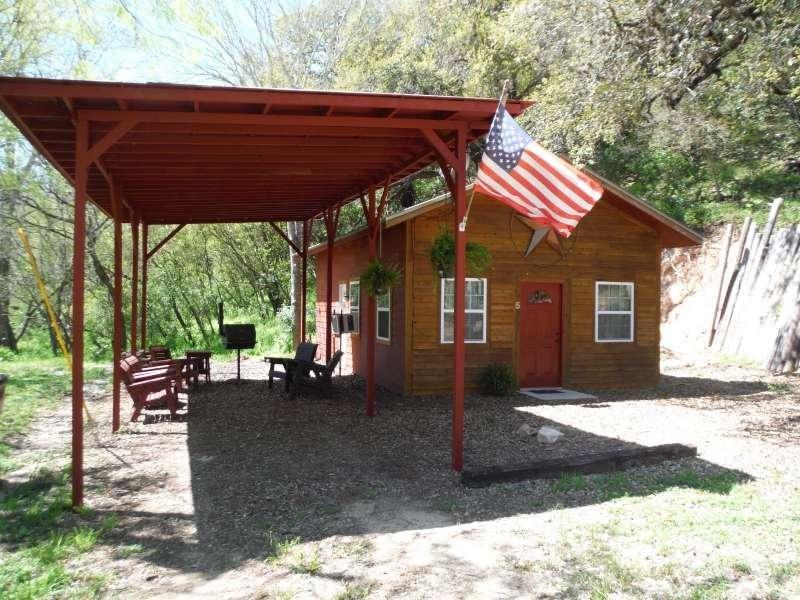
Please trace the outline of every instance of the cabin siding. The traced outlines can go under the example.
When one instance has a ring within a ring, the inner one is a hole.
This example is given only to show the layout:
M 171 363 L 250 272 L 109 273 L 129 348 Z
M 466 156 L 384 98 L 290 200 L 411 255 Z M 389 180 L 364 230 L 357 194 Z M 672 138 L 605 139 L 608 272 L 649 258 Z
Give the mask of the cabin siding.
M 562 284 L 562 330 L 561 367 L 562 385 L 583 388 L 616 388 L 652 386 L 659 381 L 660 337 L 660 266 L 661 240 L 657 232 L 616 207 L 615 199 L 607 194 L 582 221 L 570 239 L 561 242 L 566 251 L 563 257 L 544 241 L 529 257 L 524 257 L 531 231 L 505 205 L 475 194 L 467 227 L 467 240 L 487 245 L 492 255 L 491 267 L 480 276 L 486 278 L 488 290 L 486 343 L 466 343 L 465 375 L 467 390 L 478 390 L 482 373 L 488 363 L 508 363 L 518 372 L 520 294 L 522 282 L 554 282 Z M 440 343 L 440 275 L 433 270 L 429 257 L 432 242 L 443 228 L 453 228 L 452 204 L 445 204 L 383 231 L 383 259 L 403 267 L 402 283 L 392 291 L 392 336 L 389 344 L 376 341 L 376 375 L 378 385 L 409 395 L 445 394 L 452 392 L 453 344 Z M 633 342 L 595 343 L 595 285 L 597 281 L 629 281 L 634 283 L 634 338 Z M 368 263 L 366 232 L 338 242 L 334 251 L 333 301 L 337 312 L 338 283 L 357 279 Z M 362 292 L 361 335 L 344 335 L 343 373 L 365 374 L 367 295 Z M 323 282 L 317 286 L 317 337 L 321 354 L 325 351 L 325 291 Z M 316 251 L 318 283 L 326 281 L 326 250 Z
M 405 393 L 404 382 L 404 359 L 405 307 L 404 278 L 392 291 L 390 342 L 376 341 L 375 348 L 376 380 L 378 385 L 399 393 Z M 333 255 L 333 287 L 332 291 L 333 313 L 339 313 L 339 284 L 357 280 L 369 263 L 367 234 L 365 233 L 336 244 Z M 368 297 L 362 289 L 360 307 L 361 313 L 359 334 L 333 335 L 333 349 L 338 351 L 340 342 L 343 346 L 342 373 L 366 376 L 367 337 L 366 326 Z M 315 341 L 319 344 L 318 355 L 324 359 L 326 334 L 326 300 L 327 250 L 315 254 L 316 264 L 317 296 L 315 314 L 316 330 Z M 406 250 L 405 225 L 383 230 L 381 244 L 383 260 L 403 268 Z
M 638 387 L 656 384 L 659 378 L 660 270 L 660 241 L 656 232 L 629 217 L 602 199 L 585 218 L 565 246 L 570 250 L 563 259 L 544 242 L 527 259 L 523 255 L 530 233 L 505 206 L 476 194 L 467 228 L 467 240 L 484 244 L 492 252 L 492 265 L 484 275 L 488 285 L 487 343 L 466 345 L 466 389 L 479 388 L 481 372 L 489 362 L 500 362 L 518 366 L 519 318 L 515 303 L 520 301 L 520 284 L 525 281 L 558 282 L 563 286 L 562 343 L 562 385 L 587 388 Z M 452 387 L 453 344 L 440 344 L 440 277 L 433 270 L 428 256 L 432 241 L 443 227 L 451 228 L 453 219 L 451 207 L 410 220 L 413 243 L 412 264 L 411 342 L 407 363 L 411 370 L 409 394 L 449 393 Z M 594 341 L 595 283 L 599 281 L 634 281 L 634 341 L 629 343 L 598 343 Z

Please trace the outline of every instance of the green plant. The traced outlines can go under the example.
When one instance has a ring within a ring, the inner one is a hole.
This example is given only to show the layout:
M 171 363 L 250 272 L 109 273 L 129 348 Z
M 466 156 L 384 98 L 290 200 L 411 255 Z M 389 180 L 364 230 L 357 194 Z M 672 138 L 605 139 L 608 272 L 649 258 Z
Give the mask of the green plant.
M 361 286 L 366 290 L 367 294 L 373 297 L 377 297 L 382 295 L 398 282 L 401 276 L 401 272 L 399 268 L 393 265 L 384 263 L 379 259 L 370 262 L 360 278 Z
M 517 390 L 517 383 L 515 374 L 511 366 L 505 363 L 490 363 L 485 369 L 482 376 L 482 385 L 485 393 L 495 396 L 509 396 Z
M 433 242 L 429 254 L 433 268 L 443 276 L 448 277 L 453 277 L 455 261 L 455 240 L 451 231 L 443 228 Z M 475 242 L 467 242 L 465 254 L 467 271 L 469 275 L 478 276 L 487 270 L 491 264 L 492 257 L 488 247 Z

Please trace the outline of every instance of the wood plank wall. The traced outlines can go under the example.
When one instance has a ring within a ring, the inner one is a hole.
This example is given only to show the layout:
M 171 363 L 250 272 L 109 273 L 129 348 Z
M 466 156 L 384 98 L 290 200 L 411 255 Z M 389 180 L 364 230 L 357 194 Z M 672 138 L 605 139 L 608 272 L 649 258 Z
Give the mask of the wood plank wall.
M 514 304 L 520 300 L 520 283 L 524 281 L 557 281 L 563 283 L 564 321 L 562 364 L 563 385 L 588 388 L 617 388 L 655 385 L 659 380 L 660 270 L 661 244 L 657 233 L 603 200 L 586 217 L 571 238 L 563 243 L 568 252 L 563 259 L 546 244 L 540 245 L 529 258 L 523 257 L 531 233 L 504 205 L 476 195 L 467 228 L 467 239 L 488 246 L 493 256 L 492 267 L 483 276 L 487 278 L 489 298 L 487 344 L 466 344 L 466 373 L 468 389 L 476 389 L 485 365 L 491 362 L 505 362 L 517 366 L 518 314 Z M 449 206 L 409 221 L 409 243 L 411 286 L 408 330 L 413 338 L 407 344 L 405 390 L 412 395 L 450 393 L 452 384 L 452 344 L 440 344 L 440 279 L 431 266 L 428 254 L 432 241 L 443 227 L 452 227 L 452 213 Z M 595 343 L 594 338 L 595 283 L 599 280 L 635 282 L 634 342 L 630 343 Z

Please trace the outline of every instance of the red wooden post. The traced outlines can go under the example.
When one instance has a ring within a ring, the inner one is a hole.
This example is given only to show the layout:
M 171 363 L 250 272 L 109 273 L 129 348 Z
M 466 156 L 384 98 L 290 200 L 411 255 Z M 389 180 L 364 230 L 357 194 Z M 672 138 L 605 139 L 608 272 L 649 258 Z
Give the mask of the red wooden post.
M 141 338 L 141 349 L 148 349 L 147 340 L 147 295 L 148 273 L 148 233 L 149 227 L 146 222 L 142 222 L 142 246 L 141 250 L 142 270 L 141 299 L 141 325 L 140 332 Z
M 302 247 L 303 251 L 301 255 L 302 262 L 301 265 L 301 278 L 302 276 L 301 287 L 300 336 L 302 342 L 306 342 L 306 317 L 307 295 L 307 258 L 309 242 L 309 223 L 307 219 L 303 223 L 303 234 Z
M 464 339 L 465 331 L 465 266 L 466 234 L 465 230 L 467 169 L 466 160 L 466 135 L 463 129 L 458 131 L 456 151 L 456 164 L 452 165 L 455 172 L 455 218 L 454 225 L 455 247 L 454 306 L 454 371 L 453 394 L 452 439 L 452 468 L 456 471 L 461 471 L 463 467 L 464 407 L 465 343 Z
M 112 431 L 116 432 L 120 426 L 120 394 L 121 376 L 119 365 L 123 341 L 122 336 L 123 321 L 122 312 L 122 219 L 120 191 L 118 185 L 114 184 L 111 189 L 114 224 L 114 283 L 113 306 L 113 344 L 112 383 L 113 387 L 112 394 Z
M 139 229 L 138 216 L 133 212 L 131 220 L 132 251 L 131 268 L 131 297 L 130 336 L 130 351 L 134 353 L 137 349 L 138 297 L 138 274 L 139 268 L 138 264 L 139 248 Z
M 73 258 L 72 325 L 72 507 L 80 507 L 83 503 L 83 371 L 84 335 L 84 280 L 86 229 L 86 195 L 88 168 L 87 152 L 89 139 L 88 122 L 79 117 L 76 126 L 75 180 Z

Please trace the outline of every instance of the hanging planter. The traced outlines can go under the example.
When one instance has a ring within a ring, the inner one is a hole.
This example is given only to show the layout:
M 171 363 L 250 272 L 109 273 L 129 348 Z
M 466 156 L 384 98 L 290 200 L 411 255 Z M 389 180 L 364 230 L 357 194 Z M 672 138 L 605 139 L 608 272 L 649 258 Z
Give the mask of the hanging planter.
M 454 273 L 455 259 L 455 240 L 452 232 L 443 228 L 433 242 L 429 255 L 433 268 L 443 277 L 452 277 Z M 486 246 L 475 242 L 467 242 L 466 247 L 466 266 L 468 274 L 472 276 L 480 276 L 490 267 L 492 258 L 490 251 Z
M 393 286 L 398 282 L 401 276 L 401 272 L 396 266 L 383 263 L 381 260 L 377 259 L 370 263 L 360 277 L 361 286 L 366 291 L 369 296 L 376 297 L 383 295 Z

